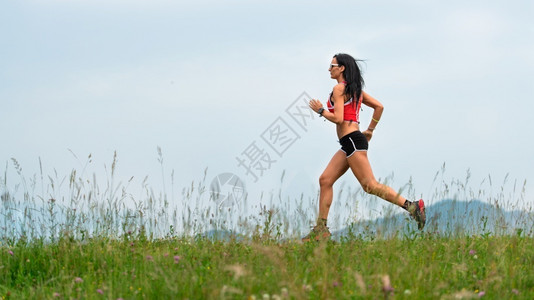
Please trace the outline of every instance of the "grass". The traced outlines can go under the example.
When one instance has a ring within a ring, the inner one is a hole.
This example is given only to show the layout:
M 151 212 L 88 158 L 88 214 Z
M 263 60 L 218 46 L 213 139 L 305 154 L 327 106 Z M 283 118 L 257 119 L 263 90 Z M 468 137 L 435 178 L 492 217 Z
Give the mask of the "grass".
M 52 243 L 40 241 L 22 242 L 1 246 L 0 293 L 2 297 L 16 299 L 120 299 L 379 299 L 383 298 L 412 299 L 466 299 L 483 297 L 489 299 L 534 299 L 534 239 L 518 236 L 443 238 L 430 235 L 416 235 L 409 239 L 353 239 L 336 242 L 302 244 L 297 241 L 276 242 L 272 240 L 217 241 L 204 238 L 148 240 L 142 236 L 126 236 L 120 240 L 111 240 L 104 237 L 97 237 L 82 241 L 64 238 Z
M 503 229 L 507 222 L 488 222 L 488 215 L 501 216 L 493 211 L 472 216 L 458 215 L 447 221 L 454 231 L 444 234 L 429 230 L 438 219 L 429 220 L 426 232 L 414 231 L 415 224 L 395 221 L 388 224 L 361 222 L 357 212 L 366 203 L 377 203 L 360 189 L 342 186 L 332 209 L 331 226 L 338 229 L 344 226 L 351 230 L 332 241 L 302 244 L 299 240 L 316 214 L 317 198 L 286 199 L 281 191 L 260 199 L 259 204 L 248 204 L 246 197 L 240 208 L 215 209 L 204 178 L 182 189 L 181 196 L 176 195 L 171 171 L 170 194 L 153 192 L 145 178 L 142 182 L 142 192 L 134 196 L 130 186 L 132 178 L 125 184 L 115 181 L 117 158 L 115 154 L 105 182 L 98 182 L 96 176 L 87 176 L 86 167 L 91 161 L 91 155 L 81 171 L 74 170 L 67 176 L 59 176 L 57 172 L 45 176 L 40 162 L 40 174 L 27 179 L 16 159 L 12 160 L 13 170 L 8 173 L 8 164 L 0 179 L 0 299 L 475 299 L 534 299 L 534 230 L 532 210 L 521 213 L 512 227 Z M 507 175 L 502 186 L 495 189 L 490 176 L 473 191 L 469 171 L 465 180 L 444 181 L 444 166 L 435 178 L 436 189 L 430 199 L 483 199 L 497 207 L 516 209 L 519 202 L 525 203 L 525 183 L 520 190 L 516 180 L 509 189 Z M 389 206 L 377 216 L 387 220 L 394 212 Z M 413 199 L 415 192 L 409 182 L 402 192 Z M 345 210 L 350 214 L 342 218 L 334 213 Z M 209 231 L 222 234 L 218 239 L 205 233 Z M 163 164 L 162 154 L 158 148 L 159 162 Z M 15 183 L 7 178 L 15 172 Z M 471 219 L 469 223 L 460 223 L 465 219 Z M 389 234 L 381 234 L 387 227 Z

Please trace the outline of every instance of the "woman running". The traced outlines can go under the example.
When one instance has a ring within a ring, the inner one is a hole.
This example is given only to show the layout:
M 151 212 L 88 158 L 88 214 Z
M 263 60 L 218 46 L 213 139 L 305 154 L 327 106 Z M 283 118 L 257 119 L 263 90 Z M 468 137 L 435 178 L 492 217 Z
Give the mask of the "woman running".
M 426 220 L 424 203 L 422 199 L 414 202 L 407 200 L 390 187 L 377 182 L 374 176 L 367 156 L 368 144 L 381 117 L 384 107 L 379 101 L 362 90 L 364 82 L 357 61 L 351 56 L 347 54 L 336 54 L 332 59 L 329 69 L 331 78 L 337 81 L 327 103 L 327 111 L 319 100 L 313 99 L 309 102 L 310 108 L 329 121 L 336 124 L 337 134 L 341 148 L 334 155 L 319 179 L 320 188 L 319 209 L 319 216 L 316 225 L 309 234 L 301 240 L 305 241 L 327 239 L 331 236 L 327 226 L 327 218 L 333 198 L 333 184 L 350 168 L 352 172 L 361 185 L 365 192 L 375 195 L 387 201 L 406 209 L 416 221 L 420 230 L 424 227 Z M 372 118 L 367 130 L 361 132 L 359 126 L 359 114 L 362 103 L 374 110 Z

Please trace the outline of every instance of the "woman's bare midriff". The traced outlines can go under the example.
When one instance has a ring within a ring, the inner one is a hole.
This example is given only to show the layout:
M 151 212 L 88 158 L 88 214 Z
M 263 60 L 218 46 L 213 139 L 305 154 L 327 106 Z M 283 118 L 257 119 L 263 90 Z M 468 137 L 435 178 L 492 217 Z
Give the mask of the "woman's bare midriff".
M 342 124 L 337 124 L 336 126 L 338 138 L 340 139 L 344 136 L 352 132 L 359 130 L 359 126 L 357 122 L 345 121 L 344 120 Z

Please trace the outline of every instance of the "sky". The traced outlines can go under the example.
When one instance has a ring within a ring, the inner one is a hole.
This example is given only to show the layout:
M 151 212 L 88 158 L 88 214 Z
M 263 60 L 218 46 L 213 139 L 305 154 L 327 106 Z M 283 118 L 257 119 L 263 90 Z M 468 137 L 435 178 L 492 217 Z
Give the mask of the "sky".
M 170 194 L 171 180 L 176 197 L 193 182 L 211 183 L 232 173 L 250 194 L 280 190 L 289 195 L 316 195 L 319 176 L 339 146 L 333 125 L 304 109 L 311 96 L 324 102 L 335 83 L 329 76 L 328 66 L 333 55 L 344 51 L 361 60 L 366 91 L 383 103 L 386 109 L 370 143 L 369 158 L 377 179 L 388 179 L 396 190 L 413 184 L 413 197 L 423 197 L 431 204 L 443 200 L 432 196 L 435 189 L 446 189 L 445 182 L 470 180 L 473 189 L 513 189 L 513 182 L 526 187 L 525 203 L 534 201 L 534 150 L 532 114 L 534 89 L 534 3 L 529 0 L 493 1 L 336 1 L 302 1 L 38 0 L 3 1 L 0 5 L 0 128 L 2 135 L 0 162 L 5 191 L 21 190 L 12 157 L 16 159 L 27 179 L 39 173 L 68 176 L 73 168 L 104 181 L 110 176 L 113 157 L 117 152 L 117 181 L 130 182 L 134 191 L 145 183 Z M 336 187 L 359 187 L 353 176 L 347 173 Z M 362 128 L 366 128 L 373 112 L 366 107 L 361 113 Z M 442 169 L 445 175 L 436 181 L 435 176 Z

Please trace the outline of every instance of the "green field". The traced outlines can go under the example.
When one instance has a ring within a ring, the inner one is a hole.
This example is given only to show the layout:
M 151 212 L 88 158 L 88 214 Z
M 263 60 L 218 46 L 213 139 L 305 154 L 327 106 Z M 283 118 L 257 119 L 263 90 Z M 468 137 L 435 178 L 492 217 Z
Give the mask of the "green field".
M 118 241 L 102 237 L 80 240 L 65 238 L 49 243 L 41 241 L 21 242 L 0 245 L 0 296 L 6 299 L 245 299 L 467 299 L 482 297 L 486 299 L 534 299 L 534 238 L 518 236 L 480 236 L 449 238 L 415 234 L 411 237 L 384 239 L 353 238 L 327 242 L 302 244 L 298 241 L 277 242 L 271 239 L 258 237 L 247 240 L 214 241 L 206 238 L 187 239 L 173 238 L 149 240 L 142 235 L 136 236 L 127 235 Z

